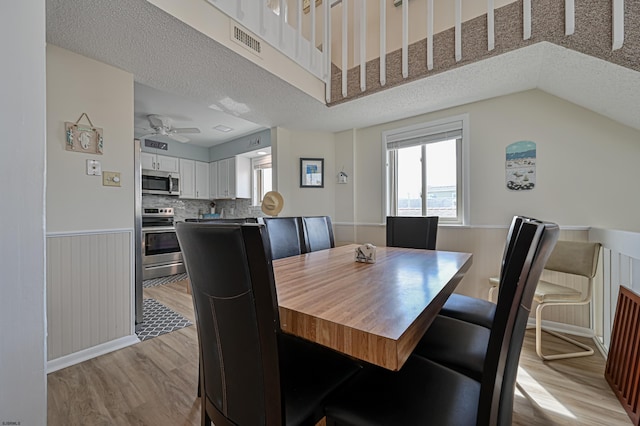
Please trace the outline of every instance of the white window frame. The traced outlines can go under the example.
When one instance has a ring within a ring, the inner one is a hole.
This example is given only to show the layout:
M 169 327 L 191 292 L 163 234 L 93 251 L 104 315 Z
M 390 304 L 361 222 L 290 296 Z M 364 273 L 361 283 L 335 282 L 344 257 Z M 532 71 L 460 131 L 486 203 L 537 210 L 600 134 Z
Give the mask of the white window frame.
M 382 223 L 386 223 L 386 218 L 392 210 L 391 199 L 394 175 L 392 174 L 393 168 L 389 163 L 388 146 L 401 141 L 418 138 L 427 138 L 432 135 L 456 128 L 461 129 L 462 133 L 461 142 L 461 166 L 458 172 L 458 199 L 461 204 L 460 208 L 461 216 L 456 220 L 444 218 L 440 218 L 439 224 L 470 225 L 470 177 L 469 114 L 462 114 L 441 119 L 394 129 L 382 132 L 382 177 L 382 192 L 383 196 L 382 205 Z
M 255 169 L 271 168 L 273 170 L 272 158 L 271 153 L 263 156 L 252 158 L 251 163 L 251 204 L 254 206 L 259 206 L 262 204 L 259 202 L 256 204 L 257 195 L 255 192 L 257 187 L 257 183 L 255 180 Z M 270 167 L 264 167 L 268 165 Z

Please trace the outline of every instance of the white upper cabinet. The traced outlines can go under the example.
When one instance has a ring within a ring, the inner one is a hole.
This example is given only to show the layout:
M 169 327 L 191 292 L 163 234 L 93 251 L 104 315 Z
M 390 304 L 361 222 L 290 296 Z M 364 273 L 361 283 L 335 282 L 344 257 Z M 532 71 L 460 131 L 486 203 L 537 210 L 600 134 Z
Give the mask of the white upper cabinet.
M 205 162 L 195 161 L 195 199 L 210 199 L 210 192 L 209 187 L 210 183 L 209 178 L 209 164 Z
M 209 163 L 209 193 L 211 199 L 215 199 L 220 198 L 218 195 L 218 161 L 213 162 Z
M 180 195 L 181 198 L 196 199 L 210 199 L 209 186 L 209 163 L 185 159 L 179 159 L 180 171 L 180 184 L 181 188 Z
M 174 157 L 165 156 L 147 152 L 141 152 L 141 161 L 142 169 L 151 170 L 162 171 L 174 173 L 179 173 L 179 159 Z
M 236 156 L 231 158 L 217 161 L 217 198 L 251 198 L 251 170 L 250 159 L 245 157 Z
M 195 199 L 195 160 L 179 159 L 180 175 L 180 198 Z

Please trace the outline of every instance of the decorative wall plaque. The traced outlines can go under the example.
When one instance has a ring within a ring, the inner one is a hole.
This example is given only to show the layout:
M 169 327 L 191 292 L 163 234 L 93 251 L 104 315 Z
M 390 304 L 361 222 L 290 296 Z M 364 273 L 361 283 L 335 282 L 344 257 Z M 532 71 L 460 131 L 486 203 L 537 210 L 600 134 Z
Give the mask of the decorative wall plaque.
M 531 190 L 535 187 L 536 179 L 536 143 L 531 141 L 519 141 L 506 146 L 506 185 L 509 190 L 521 191 L 524 190 Z
M 98 154 L 103 154 L 103 129 L 94 126 L 86 113 L 83 113 L 76 122 L 65 122 L 65 144 L 66 150 L 85 153 Z M 85 117 L 89 124 L 79 124 L 83 117 Z

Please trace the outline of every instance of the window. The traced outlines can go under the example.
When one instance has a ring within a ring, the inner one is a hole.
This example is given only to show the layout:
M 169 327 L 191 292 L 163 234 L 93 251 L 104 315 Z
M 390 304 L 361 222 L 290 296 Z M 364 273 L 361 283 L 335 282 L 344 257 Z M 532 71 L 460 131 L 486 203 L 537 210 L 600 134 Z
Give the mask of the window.
M 261 205 L 264 195 L 268 192 L 272 190 L 272 168 L 271 155 L 267 155 L 262 157 L 257 157 L 252 160 L 252 170 L 253 168 L 252 177 L 253 184 L 252 199 L 253 205 L 257 206 Z
M 386 207 L 383 215 L 404 216 L 440 216 L 440 223 L 449 223 L 462 224 L 467 222 L 467 206 L 464 180 L 467 174 L 465 168 L 467 159 L 465 131 L 467 119 L 467 115 L 388 131 L 383 133 L 383 142 L 385 154 L 386 182 Z

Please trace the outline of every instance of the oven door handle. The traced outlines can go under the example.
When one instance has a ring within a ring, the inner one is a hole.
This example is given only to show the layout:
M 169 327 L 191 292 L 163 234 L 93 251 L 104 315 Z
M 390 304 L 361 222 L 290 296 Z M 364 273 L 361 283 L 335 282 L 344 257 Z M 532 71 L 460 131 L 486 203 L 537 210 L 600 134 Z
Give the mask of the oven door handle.
M 175 231 L 175 227 L 173 226 L 158 226 L 154 227 L 147 227 L 142 229 L 143 234 L 156 233 L 176 232 Z

